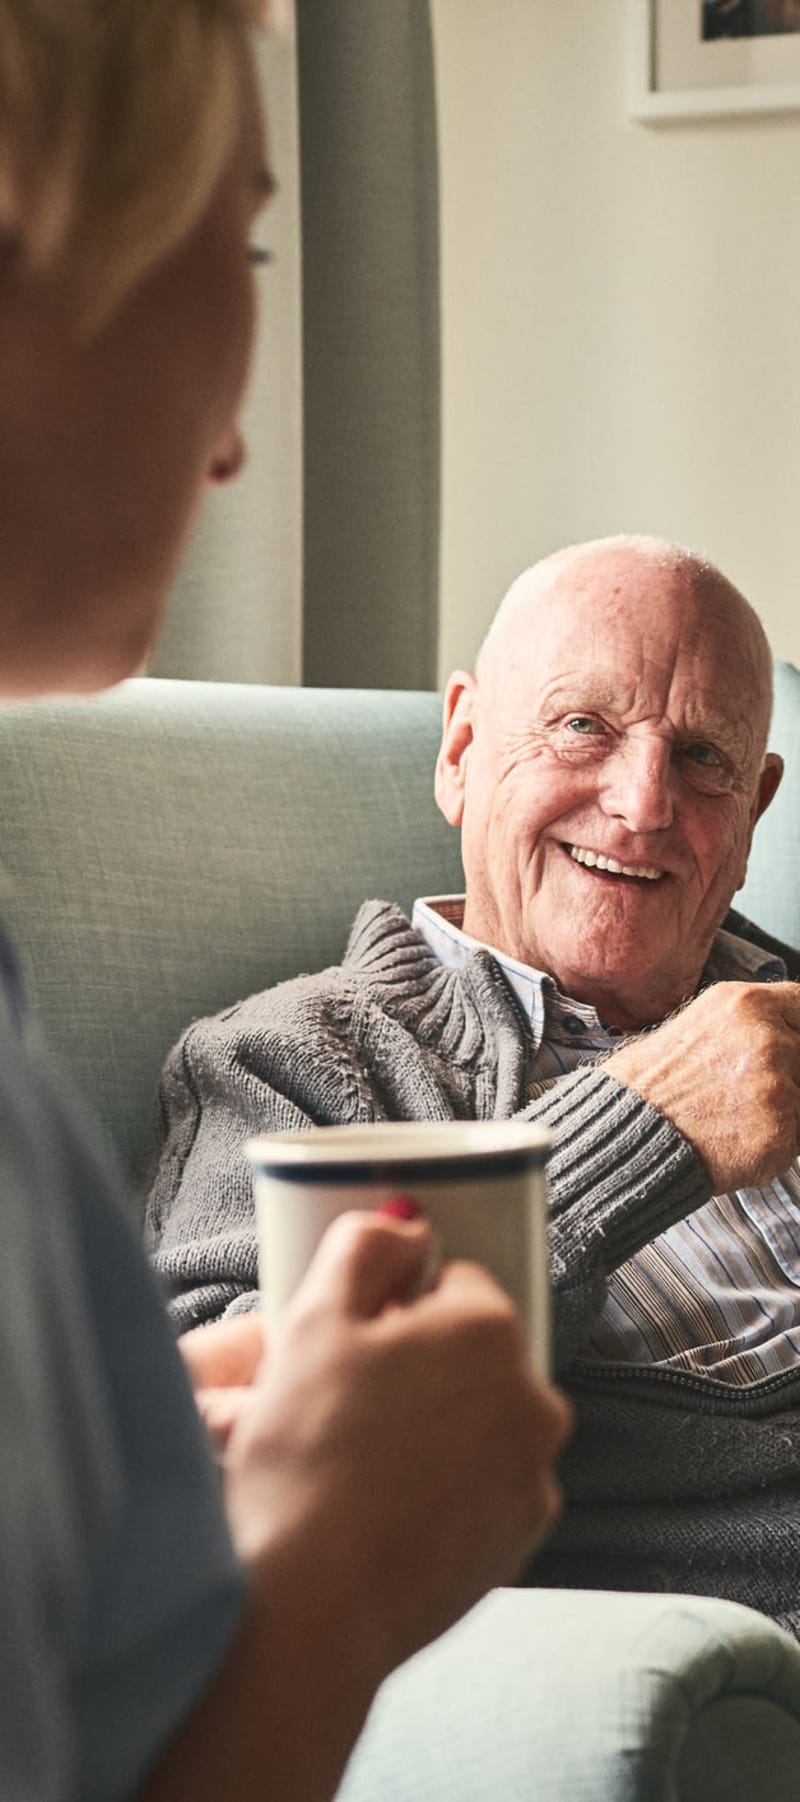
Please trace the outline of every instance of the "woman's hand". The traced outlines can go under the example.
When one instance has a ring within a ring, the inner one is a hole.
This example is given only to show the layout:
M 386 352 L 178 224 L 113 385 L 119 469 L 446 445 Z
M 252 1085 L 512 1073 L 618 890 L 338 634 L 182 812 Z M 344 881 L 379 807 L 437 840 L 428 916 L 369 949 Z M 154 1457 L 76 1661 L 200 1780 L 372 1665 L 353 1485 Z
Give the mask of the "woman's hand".
M 394 1666 L 441 1632 L 494 1585 L 514 1577 L 556 1517 L 561 1502 L 552 1467 L 570 1426 L 568 1405 L 530 1366 L 524 1334 L 512 1304 L 483 1269 L 464 1263 L 445 1265 L 434 1288 L 420 1294 L 431 1262 L 429 1226 L 358 1212 L 340 1217 L 329 1230 L 291 1304 L 270 1333 L 269 1359 L 264 1358 L 264 1326 L 256 1314 L 188 1335 L 182 1347 L 206 1417 L 223 1424 L 226 1502 L 235 1540 L 251 1575 L 248 1607 L 223 1669 L 144 1791 L 149 1802 L 234 1794 L 243 1799 L 269 1794 L 287 1802 L 329 1802 L 381 1681 Z
M 568 1404 L 531 1366 L 523 1328 L 511 1301 L 482 1268 L 465 1262 L 445 1265 L 433 1290 L 417 1293 L 430 1251 L 430 1230 L 424 1220 L 406 1223 L 370 1212 L 342 1215 L 328 1231 L 294 1299 L 270 1334 L 269 1360 L 261 1365 L 226 1443 L 227 1496 L 234 1536 L 250 1568 L 287 1572 L 296 1559 L 298 1592 L 305 1594 L 313 1569 L 315 1594 L 328 1621 L 348 1616 L 351 1648 L 367 1643 L 378 1677 L 449 1625 L 490 1587 L 514 1578 L 557 1516 L 561 1502 L 552 1467 L 569 1429 Z
M 266 1348 L 266 1328 L 262 1313 L 253 1312 L 232 1319 L 194 1329 L 180 1338 L 179 1345 L 195 1394 L 195 1399 L 218 1459 L 223 1459 L 229 1436 L 265 1356 Z

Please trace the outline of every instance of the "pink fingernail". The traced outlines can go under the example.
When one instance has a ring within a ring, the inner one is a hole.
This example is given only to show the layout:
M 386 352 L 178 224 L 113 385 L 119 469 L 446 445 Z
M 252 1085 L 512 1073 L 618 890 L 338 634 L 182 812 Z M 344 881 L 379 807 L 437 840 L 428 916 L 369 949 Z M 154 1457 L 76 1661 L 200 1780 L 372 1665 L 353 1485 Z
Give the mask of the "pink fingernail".
M 396 1219 L 407 1221 L 412 1221 L 421 1217 L 421 1209 L 413 1198 L 406 1196 L 395 1196 L 380 1205 L 376 1211 L 381 1214 Z

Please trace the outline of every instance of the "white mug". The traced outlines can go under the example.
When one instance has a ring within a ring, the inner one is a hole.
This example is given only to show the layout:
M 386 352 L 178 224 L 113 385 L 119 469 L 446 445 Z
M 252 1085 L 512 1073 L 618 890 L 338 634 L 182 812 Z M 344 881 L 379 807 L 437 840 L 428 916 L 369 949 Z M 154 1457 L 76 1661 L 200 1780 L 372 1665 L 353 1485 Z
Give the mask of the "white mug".
M 545 1165 L 551 1138 L 543 1129 L 520 1121 L 450 1122 L 383 1123 L 312 1128 L 303 1132 L 265 1135 L 249 1141 L 245 1149 L 254 1171 L 262 1303 L 269 1320 L 276 1317 L 301 1279 L 326 1228 L 339 1213 L 352 1208 L 377 1209 L 399 1196 L 410 1199 L 431 1222 L 442 1259 L 467 1258 L 486 1267 L 511 1297 L 522 1315 L 535 1363 L 546 1373 L 550 1362 L 549 1291 Z

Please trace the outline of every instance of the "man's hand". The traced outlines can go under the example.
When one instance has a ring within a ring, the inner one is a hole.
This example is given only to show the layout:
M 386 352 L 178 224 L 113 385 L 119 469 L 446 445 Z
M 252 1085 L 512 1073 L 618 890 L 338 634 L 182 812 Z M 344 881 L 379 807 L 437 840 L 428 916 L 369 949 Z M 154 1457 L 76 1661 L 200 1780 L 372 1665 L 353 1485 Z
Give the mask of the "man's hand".
M 714 1192 L 765 1184 L 790 1166 L 800 1147 L 800 985 L 792 983 L 754 984 L 727 982 L 711 986 L 660 1027 L 641 1036 L 610 1057 L 604 1068 L 621 1083 L 637 1091 L 663 1113 L 691 1143 L 707 1169 Z
M 270 1338 L 270 1351 L 227 1444 L 226 1463 L 229 1513 L 240 1552 L 255 1571 L 295 1571 L 299 1607 L 336 1618 L 347 1611 L 352 1656 L 364 1656 L 377 1678 L 445 1628 L 491 1587 L 514 1577 L 557 1516 L 560 1502 L 552 1465 L 568 1431 L 568 1406 L 531 1368 L 520 1322 L 510 1301 L 482 1269 L 463 1263 L 446 1266 L 435 1289 L 411 1301 L 430 1248 L 425 1222 L 404 1223 L 365 1213 L 344 1215 L 330 1228 L 296 1297 Z

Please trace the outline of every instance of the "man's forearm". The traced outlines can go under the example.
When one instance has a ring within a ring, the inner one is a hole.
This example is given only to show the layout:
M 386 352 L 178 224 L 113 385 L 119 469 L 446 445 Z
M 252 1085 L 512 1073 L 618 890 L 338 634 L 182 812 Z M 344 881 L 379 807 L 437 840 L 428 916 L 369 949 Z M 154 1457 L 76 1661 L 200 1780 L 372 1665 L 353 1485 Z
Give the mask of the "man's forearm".
M 643 1245 L 706 1202 L 711 1193 L 708 1176 L 694 1150 L 674 1124 L 638 1093 L 611 1074 L 612 1059 L 605 1065 L 581 1069 L 562 1078 L 525 1109 L 525 1115 L 550 1129 L 555 1140 L 548 1165 L 550 1208 L 549 1240 L 554 1298 L 554 1359 L 557 1370 L 567 1363 L 588 1335 L 604 1301 L 607 1276 Z
M 706 989 L 664 1023 L 633 1038 L 600 1065 L 561 1078 L 524 1112 L 551 1128 L 555 1142 L 548 1169 L 551 1205 L 551 1259 L 556 1298 L 556 1362 L 563 1365 L 585 1338 L 602 1303 L 607 1275 L 645 1244 L 719 1192 L 767 1183 L 790 1166 L 800 1143 L 800 1001 L 796 984 L 720 982 Z

